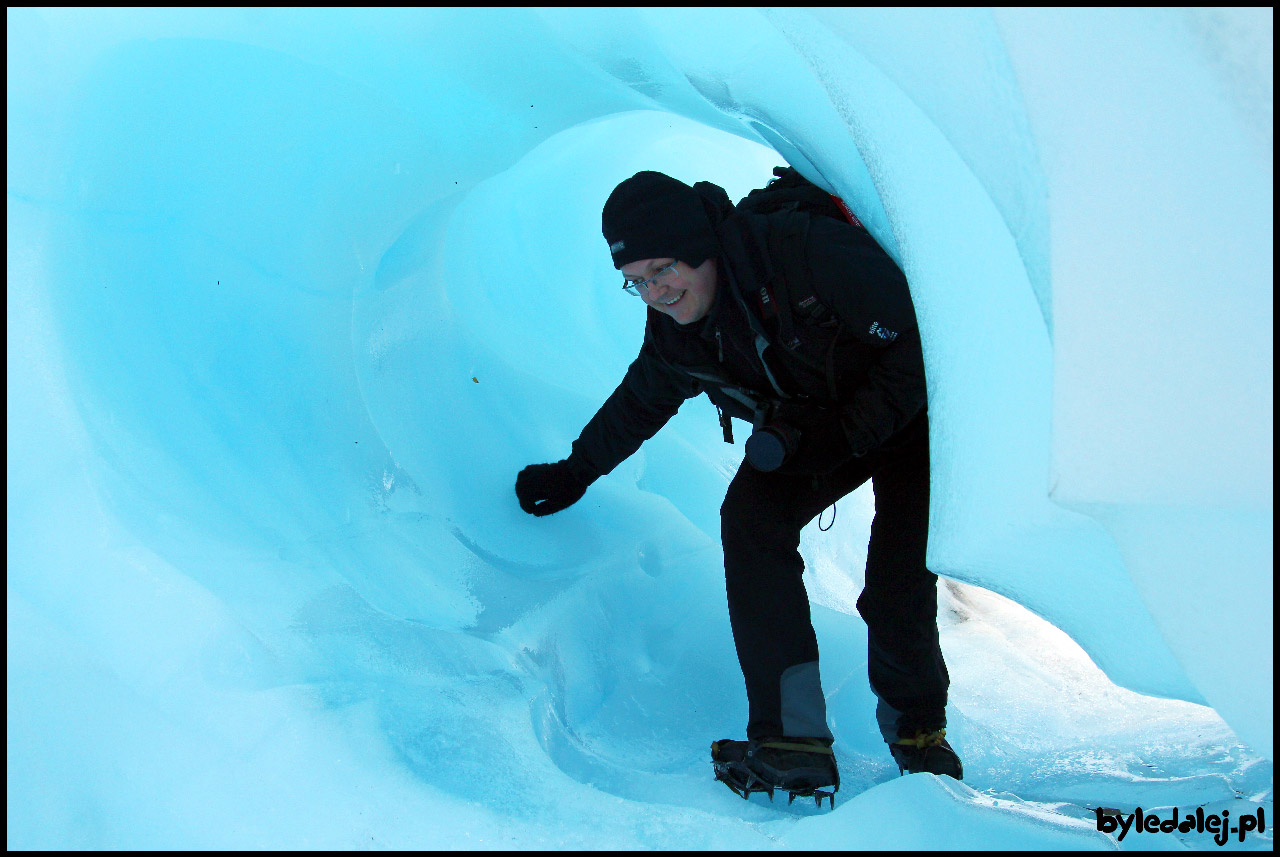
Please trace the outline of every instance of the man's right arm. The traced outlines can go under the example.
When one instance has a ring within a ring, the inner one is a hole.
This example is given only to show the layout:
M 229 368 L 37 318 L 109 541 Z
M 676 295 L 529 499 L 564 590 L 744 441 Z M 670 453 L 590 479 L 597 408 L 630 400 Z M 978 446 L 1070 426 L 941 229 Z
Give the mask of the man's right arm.
M 587 484 L 612 471 L 616 466 L 636 452 L 644 441 L 654 436 L 678 410 L 683 401 L 701 392 L 697 382 L 671 368 L 659 357 L 646 336 L 646 342 L 619 385 L 581 432 L 572 445 L 572 453 L 566 461 L 577 477 Z

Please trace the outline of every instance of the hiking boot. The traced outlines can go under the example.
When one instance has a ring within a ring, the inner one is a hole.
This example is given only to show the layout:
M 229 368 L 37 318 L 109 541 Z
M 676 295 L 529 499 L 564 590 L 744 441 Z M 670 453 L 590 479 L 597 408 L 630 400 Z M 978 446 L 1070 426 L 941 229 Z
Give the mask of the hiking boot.
M 728 739 L 713 742 L 711 747 L 713 763 L 724 764 L 741 764 L 745 759 L 749 741 L 740 741 Z
M 913 738 L 902 737 L 888 746 L 902 774 L 925 772 L 950 776 L 957 780 L 961 780 L 963 775 L 961 761 L 945 738 L 946 729 L 930 730 L 917 730 Z
M 838 791 L 839 777 L 831 739 L 781 737 L 751 740 L 745 750 L 745 767 L 770 786 L 805 795 L 811 794 L 817 789 L 831 788 Z
M 724 783 L 737 794 L 747 800 L 753 792 L 767 792 L 772 800 L 773 788 L 750 771 L 745 764 L 748 742 L 724 739 L 712 743 L 711 748 L 712 761 L 716 779 Z

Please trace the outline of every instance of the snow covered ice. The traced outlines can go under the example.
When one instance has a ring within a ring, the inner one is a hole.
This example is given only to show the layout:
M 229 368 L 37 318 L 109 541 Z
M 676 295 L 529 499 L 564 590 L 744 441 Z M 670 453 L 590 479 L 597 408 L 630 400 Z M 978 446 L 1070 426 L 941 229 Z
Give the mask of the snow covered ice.
M 1098 833 L 1093 809 L 1266 813 L 1268 829 L 1222 847 L 1270 850 L 1273 772 L 1272 397 L 1273 166 L 1272 10 L 94 10 L 8 9 L 8 311 L 7 844 L 11 849 L 258 848 L 1216 848 L 1209 833 Z M 742 450 L 722 443 L 714 407 L 695 399 L 655 438 L 566 512 L 538 520 L 520 512 L 511 486 L 521 466 L 560 459 L 638 351 L 644 316 L 619 288 L 599 229 L 601 205 L 617 182 L 644 168 L 723 185 L 735 201 L 785 162 L 841 195 L 908 275 L 925 343 L 934 472 L 929 564 L 940 576 L 942 643 L 952 675 L 948 736 L 964 758 L 966 780 L 898 775 L 875 727 L 858 596 L 873 502 L 868 489 L 841 501 L 832 530 L 806 529 L 802 545 L 843 784 L 833 811 L 737 797 L 711 779 L 708 744 L 743 732 L 747 706 L 725 609 L 717 511 Z

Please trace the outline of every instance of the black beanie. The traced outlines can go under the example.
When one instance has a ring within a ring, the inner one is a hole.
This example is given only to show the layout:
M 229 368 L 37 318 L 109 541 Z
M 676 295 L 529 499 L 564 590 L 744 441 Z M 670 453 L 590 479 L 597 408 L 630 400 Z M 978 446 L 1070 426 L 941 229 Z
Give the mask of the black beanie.
M 653 171 L 642 171 L 618 185 L 607 200 L 602 214 L 602 231 L 609 245 L 615 268 L 643 259 L 674 258 L 692 267 L 697 267 L 719 252 L 719 244 L 700 195 L 694 188 L 664 174 Z

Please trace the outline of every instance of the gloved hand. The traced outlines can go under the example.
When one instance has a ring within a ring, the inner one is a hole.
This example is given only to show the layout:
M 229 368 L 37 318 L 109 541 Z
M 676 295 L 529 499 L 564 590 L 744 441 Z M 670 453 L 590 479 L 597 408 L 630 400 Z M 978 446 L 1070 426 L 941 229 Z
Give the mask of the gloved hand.
M 795 475 L 810 475 L 830 472 L 853 458 L 855 454 L 845 433 L 838 415 L 834 414 L 826 418 L 799 426 L 799 441 L 795 453 L 778 469 L 779 473 Z
M 585 493 L 589 484 L 583 481 L 573 470 L 566 459 L 555 463 L 529 465 L 518 474 L 515 489 L 521 507 L 525 512 L 541 517 L 561 511 L 579 500 Z

